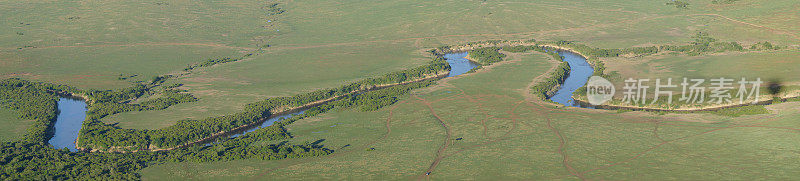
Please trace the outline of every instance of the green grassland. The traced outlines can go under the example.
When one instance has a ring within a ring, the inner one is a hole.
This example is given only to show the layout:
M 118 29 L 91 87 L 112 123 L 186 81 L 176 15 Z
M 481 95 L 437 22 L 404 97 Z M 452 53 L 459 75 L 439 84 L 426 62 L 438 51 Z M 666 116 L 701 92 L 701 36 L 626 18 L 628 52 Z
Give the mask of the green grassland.
M 424 51 L 441 46 L 488 40 L 566 40 L 601 48 L 689 44 L 696 32 L 705 32 L 720 41 L 737 41 L 746 46 L 767 40 L 785 48 L 777 51 L 731 52 L 691 56 L 667 54 L 640 58 L 605 59 L 609 71 L 617 71 L 624 77 L 685 77 L 754 76 L 779 79 L 798 85 L 798 50 L 800 26 L 799 4 L 793 0 L 740 0 L 730 4 L 714 4 L 709 0 L 690 0 L 687 10 L 664 4 L 670 1 L 616 0 L 553 1 L 493 0 L 443 1 L 263 1 L 259 0 L 215 1 L 0 1 L 0 78 L 17 77 L 94 89 L 110 89 L 130 86 L 130 80 L 118 80 L 119 75 L 140 75 L 131 80 L 147 80 L 153 76 L 180 72 L 186 65 L 212 58 L 237 57 L 251 52 L 256 54 L 240 61 L 192 70 L 191 74 L 167 80 L 197 97 L 199 101 L 176 105 L 163 110 L 123 113 L 103 118 L 106 123 L 118 123 L 122 128 L 151 129 L 163 128 L 183 119 L 199 119 L 241 111 L 243 105 L 270 97 L 294 95 L 337 86 L 374 76 L 421 65 L 431 59 Z M 649 113 L 567 109 L 532 101 L 529 84 L 556 64 L 542 54 L 511 56 L 514 61 L 461 77 L 445 79 L 436 86 L 405 97 L 397 104 L 374 112 L 340 111 L 298 121 L 288 127 L 295 138 L 290 142 L 325 140 L 322 144 L 337 151 L 330 156 L 274 161 L 244 160 L 204 163 L 176 163 L 154 166 L 142 171 L 144 179 L 184 178 L 205 179 L 313 179 L 419 179 L 430 169 L 434 179 L 494 179 L 501 177 L 516 179 L 674 179 L 697 178 L 717 179 L 790 178 L 797 175 L 796 122 L 800 115 L 796 102 L 768 106 L 769 114 L 747 115 L 734 118 L 709 114 L 680 114 L 654 115 Z M 0 111 L 0 119 L 14 125 L 2 134 L 3 141 L 19 138 L 26 127 L 10 113 Z M 286 12 L 271 15 L 266 6 L 275 3 Z M 443 144 L 448 148 L 436 154 Z
M 2 63 L 7 66 L 0 67 L 2 71 L 8 73 L 2 78 L 17 77 L 22 77 L 27 79 L 66 84 L 78 85 L 84 88 L 105 90 L 106 89 L 130 87 L 132 82 L 125 80 L 119 80 L 120 74 L 124 76 L 131 76 L 136 75 L 132 81 L 149 80 L 151 77 L 180 70 L 188 64 L 218 56 L 238 53 L 229 49 L 185 46 L 167 48 L 159 47 L 135 46 L 133 47 L 114 47 L 104 48 L 94 47 L 48 48 L 33 49 L 10 53 L 0 53 L 0 56 L 7 55 L 14 57 Z
M 795 49 L 765 52 L 757 52 L 745 53 L 735 52 L 698 56 L 660 56 L 635 59 L 615 59 L 606 61 L 610 71 L 618 71 L 623 78 L 672 78 L 676 80 L 684 78 L 716 78 L 723 77 L 737 79 L 744 77 L 750 80 L 760 78 L 764 81 L 773 80 L 781 80 L 788 84 L 796 85 L 800 84 L 800 78 L 794 74 L 800 69 L 800 60 L 796 59 L 800 56 L 800 50 Z
M 26 133 L 26 129 L 32 125 L 32 121 L 20 119 L 18 115 L 14 111 L 0 108 L 0 125 L 4 125 L 0 129 L 0 141 L 15 141 L 21 139 L 24 134 Z
M 2 77 L 21 77 L 30 79 L 61 83 L 86 88 L 108 89 L 130 86 L 127 82 L 116 80 L 119 74 L 137 74 L 148 79 L 153 76 L 179 70 L 188 64 L 206 59 L 241 54 L 240 51 L 254 48 L 254 36 L 265 36 L 276 33 L 262 29 L 266 16 L 264 11 L 259 9 L 263 4 L 209 2 L 207 3 L 178 1 L 163 3 L 156 1 L 129 2 L 125 1 L 107 1 L 99 2 L 77 1 L 3 1 L 0 10 L 4 12 L 0 33 L 0 57 L 3 61 Z

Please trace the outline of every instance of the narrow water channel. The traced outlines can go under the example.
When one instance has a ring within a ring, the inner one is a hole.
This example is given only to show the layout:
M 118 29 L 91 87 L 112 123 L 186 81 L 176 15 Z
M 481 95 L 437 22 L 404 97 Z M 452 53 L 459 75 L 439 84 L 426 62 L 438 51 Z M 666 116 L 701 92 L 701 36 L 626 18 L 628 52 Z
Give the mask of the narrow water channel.
M 577 54 L 567 51 L 557 51 L 569 65 L 571 70 L 569 74 L 562 85 L 553 96 L 548 99 L 558 103 L 568 106 L 577 107 L 582 107 L 574 101 L 572 97 L 574 92 L 585 85 L 593 74 L 594 69 L 587 61 L 585 58 Z
M 231 135 L 230 138 L 235 138 L 250 132 L 252 132 L 258 129 L 264 128 L 273 125 L 275 122 L 290 118 L 293 116 L 301 114 L 306 111 L 304 110 L 298 112 L 280 115 L 270 118 L 264 122 L 257 126 L 250 128 L 249 128 L 242 132 Z
M 84 100 L 68 98 L 60 98 L 57 104 L 59 112 L 57 116 L 57 120 L 54 126 L 54 136 L 48 141 L 54 148 L 58 149 L 67 148 L 73 152 L 77 151 L 75 141 L 76 141 L 83 122 L 86 118 L 86 114 L 87 110 L 85 101 Z

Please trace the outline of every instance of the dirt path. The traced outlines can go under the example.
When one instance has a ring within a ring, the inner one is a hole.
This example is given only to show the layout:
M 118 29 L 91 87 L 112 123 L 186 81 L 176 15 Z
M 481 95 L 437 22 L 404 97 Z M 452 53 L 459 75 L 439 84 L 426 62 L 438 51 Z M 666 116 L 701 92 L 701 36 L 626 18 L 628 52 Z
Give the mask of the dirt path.
M 445 131 L 445 138 L 442 144 L 436 152 L 436 156 L 424 175 L 421 175 L 422 177 L 427 179 L 430 175 L 435 169 L 444 157 L 445 152 L 451 143 L 451 131 L 446 123 L 436 112 L 433 108 L 431 103 L 426 100 L 422 98 L 417 96 L 412 96 L 420 101 L 419 102 L 426 106 L 430 112 L 432 116 L 436 118 Z
M 799 36 L 789 31 L 772 28 L 761 25 L 759 25 L 738 20 L 722 15 L 716 14 L 693 14 L 696 16 L 713 16 L 725 19 L 733 22 L 750 26 L 767 30 L 774 33 L 779 34 L 784 34 L 792 37 L 795 39 L 800 40 Z

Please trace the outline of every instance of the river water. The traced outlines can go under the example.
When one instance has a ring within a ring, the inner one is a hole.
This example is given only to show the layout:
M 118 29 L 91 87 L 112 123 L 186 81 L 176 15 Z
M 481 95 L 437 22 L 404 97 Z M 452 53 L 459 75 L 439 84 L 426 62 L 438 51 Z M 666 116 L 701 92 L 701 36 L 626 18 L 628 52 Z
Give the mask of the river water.
M 461 52 L 459 53 L 455 53 L 445 54 L 444 57 L 448 63 L 451 67 L 450 74 L 446 77 L 452 77 L 460 75 L 465 73 L 473 69 L 479 65 L 465 58 L 468 54 L 467 52 Z
M 54 148 L 58 149 L 67 148 L 72 152 L 78 151 L 76 148 L 75 142 L 77 138 L 83 122 L 86 118 L 86 114 L 87 110 L 85 101 L 79 99 L 61 98 L 57 103 L 59 112 L 57 116 L 57 120 L 54 126 L 54 136 L 48 141 Z
M 270 118 L 256 127 L 249 128 L 242 132 L 231 135 L 230 138 L 233 138 L 238 137 L 247 133 L 255 131 L 255 130 L 270 126 L 274 124 L 275 122 L 290 118 L 293 116 L 301 114 L 306 111 L 304 110 L 301 111 L 293 113 L 280 115 Z
M 580 107 L 572 98 L 574 92 L 578 89 L 586 85 L 589 78 L 593 75 L 594 71 L 593 67 L 589 64 L 585 58 L 577 54 L 567 51 L 557 51 L 569 65 L 571 69 L 569 74 L 562 85 L 553 96 L 548 99 L 553 101 L 567 106 Z

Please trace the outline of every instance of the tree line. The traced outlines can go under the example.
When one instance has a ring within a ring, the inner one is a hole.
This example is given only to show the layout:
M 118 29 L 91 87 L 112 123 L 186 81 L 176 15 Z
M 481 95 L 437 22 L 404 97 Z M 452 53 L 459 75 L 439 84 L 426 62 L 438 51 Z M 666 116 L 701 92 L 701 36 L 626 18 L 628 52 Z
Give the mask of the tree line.
M 299 158 L 326 155 L 334 152 L 315 143 L 290 144 L 286 141 L 278 144 L 258 145 L 251 141 L 244 139 L 234 139 L 206 147 L 197 146 L 193 147 L 161 152 L 109 153 L 83 152 L 71 152 L 66 149 L 54 149 L 48 143 L 23 141 L 8 142 L 0 143 L 0 151 L 2 155 L 0 159 L 0 179 L 7 180 L 137 180 L 139 170 L 152 165 L 171 162 L 199 162 L 226 161 L 242 159 L 274 160 L 288 158 Z

